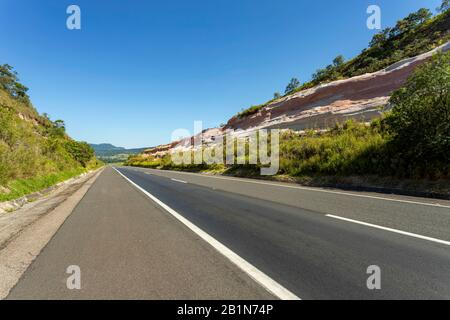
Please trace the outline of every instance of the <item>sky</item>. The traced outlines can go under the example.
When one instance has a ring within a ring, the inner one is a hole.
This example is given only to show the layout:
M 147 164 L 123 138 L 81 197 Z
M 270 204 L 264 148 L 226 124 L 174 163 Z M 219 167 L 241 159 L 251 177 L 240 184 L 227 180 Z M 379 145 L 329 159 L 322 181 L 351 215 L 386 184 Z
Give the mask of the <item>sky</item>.
M 170 1 L 118 0 L 0 0 L 0 64 L 8 63 L 18 70 L 21 82 L 30 88 L 29 94 L 35 107 L 42 113 L 48 113 L 53 120 L 62 119 L 66 122 L 67 132 L 75 139 L 95 143 L 109 143 L 125 147 L 148 147 L 170 142 L 173 130 L 185 128 L 192 132 L 194 120 L 203 121 L 203 128 L 214 127 L 225 122 L 242 109 L 271 100 L 275 91 L 282 92 L 292 76 L 306 82 L 316 70 L 329 64 L 335 56 L 342 54 L 347 58 L 353 57 L 366 47 L 376 30 L 369 30 L 366 25 L 368 6 L 374 4 L 381 7 L 382 28 L 392 26 L 397 20 L 422 7 L 434 9 L 440 4 L 441 0 L 347 0 L 343 1 L 323 0 L 174 0 Z M 81 30 L 70 30 L 66 27 L 67 7 L 73 3 L 81 8 Z

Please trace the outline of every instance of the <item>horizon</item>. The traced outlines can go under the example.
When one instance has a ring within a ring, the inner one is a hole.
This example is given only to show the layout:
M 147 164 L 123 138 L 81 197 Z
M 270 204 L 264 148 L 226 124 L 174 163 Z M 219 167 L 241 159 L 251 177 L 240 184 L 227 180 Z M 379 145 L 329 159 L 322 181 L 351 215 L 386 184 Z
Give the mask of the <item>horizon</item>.
M 180 1 L 169 4 L 154 3 L 126 4 L 116 1 L 108 2 L 108 14 L 102 5 L 84 0 L 75 3 L 81 7 L 81 30 L 67 30 L 66 25 L 68 1 L 49 1 L 43 4 L 21 1 L 0 4 L 0 17 L 8 28 L 2 28 L 2 35 L 10 45 L 3 51 L 2 62 L 12 65 L 19 74 L 21 81 L 28 87 L 32 103 L 40 113 L 48 113 L 53 120 L 60 119 L 65 121 L 69 135 L 75 139 L 94 144 L 106 143 L 129 149 L 142 148 L 168 143 L 175 128 L 186 128 L 192 132 L 194 120 L 202 120 L 205 128 L 214 127 L 226 121 L 242 109 L 270 100 L 275 92 L 283 93 L 284 88 L 292 77 L 298 77 L 302 83 L 309 80 L 312 73 L 330 63 L 340 53 L 348 60 L 359 54 L 378 30 L 368 30 L 366 25 L 368 1 L 352 0 L 344 4 L 319 1 L 314 3 L 255 1 L 249 0 L 236 4 L 201 1 L 189 5 Z M 417 0 L 406 2 L 382 0 L 377 3 L 382 8 L 382 28 L 390 26 L 411 12 L 424 6 L 434 13 L 441 0 Z M 21 39 L 14 37 L 9 29 L 14 29 L 24 35 Z

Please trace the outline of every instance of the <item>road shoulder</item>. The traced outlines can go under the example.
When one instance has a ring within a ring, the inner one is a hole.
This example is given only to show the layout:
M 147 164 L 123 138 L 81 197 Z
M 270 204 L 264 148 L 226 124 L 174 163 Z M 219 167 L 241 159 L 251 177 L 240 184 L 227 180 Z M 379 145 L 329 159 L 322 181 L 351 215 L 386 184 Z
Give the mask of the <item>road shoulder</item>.
M 31 208 L 26 206 L 7 217 L 8 221 L 3 223 L 3 227 L 0 231 L 1 240 L 0 255 L 0 299 L 6 298 L 11 289 L 16 285 L 22 275 L 57 231 L 93 184 L 102 172 L 101 170 L 62 191 L 55 194 L 34 204 Z

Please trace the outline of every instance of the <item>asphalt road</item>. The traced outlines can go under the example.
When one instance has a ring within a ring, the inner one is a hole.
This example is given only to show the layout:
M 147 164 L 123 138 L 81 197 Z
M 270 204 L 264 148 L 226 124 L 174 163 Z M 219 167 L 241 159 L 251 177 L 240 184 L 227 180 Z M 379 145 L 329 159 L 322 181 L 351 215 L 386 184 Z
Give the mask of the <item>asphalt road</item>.
M 107 167 L 81 201 L 9 294 L 8 299 L 273 299 L 274 297 L 221 255 L 148 199 L 110 168 Z M 68 290 L 66 283 L 71 274 L 66 273 L 68 266 L 78 266 L 80 270 L 80 278 L 81 290 Z
M 285 184 L 144 169 L 118 168 L 129 181 L 108 167 L 75 210 L 31 266 L 10 294 L 9 298 L 205 298 L 269 299 L 274 297 L 258 283 L 258 279 L 247 274 L 179 221 L 168 208 L 227 248 L 281 286 L 302 299 L 450 299 L 450 206 L 448 202 L 397 196 L 347 192 L 299 187 Z M 67 290 L 65 268 L 73 264 L 81 266 L 83 290 L 75 291 Z M 377 265 L 381 271 L 381 290 L 367 289 L 367 267 Z

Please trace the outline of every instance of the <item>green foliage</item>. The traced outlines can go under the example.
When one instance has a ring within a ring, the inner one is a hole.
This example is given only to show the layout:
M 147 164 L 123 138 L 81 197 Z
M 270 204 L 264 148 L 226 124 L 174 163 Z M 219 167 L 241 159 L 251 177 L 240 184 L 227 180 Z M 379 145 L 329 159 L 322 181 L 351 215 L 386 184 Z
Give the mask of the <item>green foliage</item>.
M 239 118 L 243 118 L 247 117 L 256 113 L 264 107 L 266 105 L 254 105 L 256 106 L 252 106 L 247 109 L 243 110 L 242 111 L 238 113 L 237 117 Z
M 393 93 L 390 102 L 393 106 L 392 110 L 381 119 L 373 120 L 370 126 L 350 120 L 331 129 L 324 133 L 318 133 L 311 131 L 301 134 L 291 131 L 284 133 L 280 139 L 280 174 L 295 176 L 327 175 L 336 176 L 362 175 L 393 176 L 401 178 L 426 178 L 431 179 L 450 178 L 450 52 L 437 54 L 428 62 L 421 66 L 407 81 L 404 87 Z M 171 161 L 169 154 L 162 159 L 138 156 L 130 158 L 126 164 L 130 165 L 164 169 L 199 171 L 221 169 L 204 164 L 175 166 Z M 222 166 L 222 170 L 226 169 L 228 173 L 244 172 L 248 174 L 258 174 L 260 165 L 231 165 L 226 168 Z
M 37 128 L 33 123 L 21 119 L 12 111 L 0 106 L 0 185 L 5 185 L 11 180 L 28 178 L 75 168 L 79 165 L 67 152 L 63 147 L 61 140 L 44 137 L 39 134 Z
M 16 199 L 29 194 L 46 189 L 58 183 L 79 175 L 86 171 L 79 167 L 65 171 L 27 179 L 20 179 L 12 181 L 8 186 L 9 192 L 5 194 L 0 194 L 0 202 L 5 201 Z
M 450 9 L 450 0 L 442 0 L 442 4 L 437 9 L 438 12 L 444 12 Z
M 38 191 L 42 187 L 46 187 L 59 180 L 101 165 L 93 156 L 93 151 L 88 145 L 71 140 L 65 133 L 65 123 L 61 120 L 52 122 L 48 115 L 40 116 L 32 106 L 25 93 L 27 89 L 17 82 L 17 75 L 9 65 L 2 65 L 0 69 L 0 187 L 0 193 L 0 199 L 12 199 L 30 192 Z M 11 191 L 5 194 L 5 190 Z
M 428 51 L 450 40 L 449 26 L 450 22 L 450 12 L 445 12 L 435 17 L 431 18 L 431 12 L 427 9 L 421 9 L 416 12 L 399 21 L 393 28 L 387 28 L 375 35 L 370 43 L 370 47 L 362 52 L 359 56 L 348 62 L 342 68 L 342 75 L 345 77 L 351 77 L 360 75 L 366 73 L 378 71 L 403 59 L 415 56 Z
M 11 66 L 7 64 L 2 64 L 4 65 L 0 65 L 0 88 L 6 91 L 14 98 L 24 102 L 29 102 L 29 98 L 27 94 L 28 88 L 18 82 L 18 77 L 17 72 L 15 72 Z
M 73 140 L 70 140 L 66 141 L 64 146 L 71 156 L 84 167 L 86 167 L 87 163 L 94 157 L 94 151 L 90 145 L 88 143 L 84 142 L 78 142 Z
M 346 175 L 359 174 L 382 173 L 382 169 L 387 165 L 385 159 L 382 155 L 388 138 L 375 127 L 367 127 L 366 125 L 349 121 L 324 134 L 312 134 L 304 136 L 299 136 L 295 134 L 285 134 L 280 141 L 280 173 L 292 176 L 297 176 L 317 174 L 322 175 Z
M 333 65 L 335 68 L 339 68 L 343 66 L 345 62 L 345 59 L 343 55 L 339 55 L 334 59 L 333 60 Z
M 333 59 L 333 63 L 327 66 L 326 68 L 317 70 L 312 76 L 312 82 L 318 84 L 325 81 L 331 81 L 339 79 L 342 75 L 342 68 L 345 64 L 345 60 L 343 56 L 341 55 L 340 55 Z
M 428 63 L 418 68 L 416 72 L 409 78 L 405 86 L 393 93 L 390 102 L 394 106 L 390 115 L 386 120 L 393 138 L 392 142 L 398 152 L 398 158 L 407 164 L 405 170 L 407 175 L 419 175 L 442 176 L 450 171 L 450 53 L 438 54 Z
M 292 78 L 287 86 L 286 85 L 285 94 L 293 93 L 291 92 L 295 91 L 301 85 L 299 80 L 296 78 Z
M 444 43 L 450 41 L 450 19 L 449 0 L 443 0 L 442 6 L 438 10 L 442 13 L 433 17 L 429 10 L 423 8 L 398 21 L 394 27 L 384 29 L 373 37 L 368 48 L 363 50 L 358 56 L 346 62 L 342 56 L 337 56 L 332 63 L 325 67 L 317 70 L 312 76 L 312 80 L 297 87 L 290 92 L 291 88 L 287 89 L 286 94 L 290 94 L 319 85 L 319 84 L 356 76 L 381 70 L 401 60 L 418 55 L 431 50 Z M 272 100 L 261 105 L 259 109 L 254 109 L 254 107 L 239 114 L 240 118 L 248 116 L 257 112 L 262 107 L 268 105 Z

